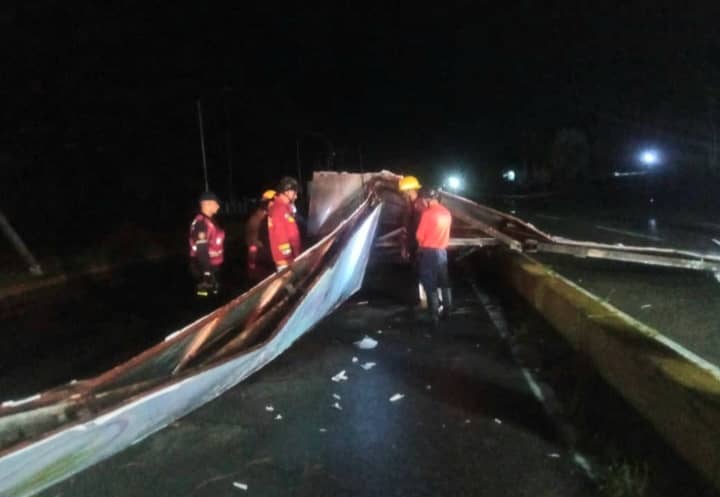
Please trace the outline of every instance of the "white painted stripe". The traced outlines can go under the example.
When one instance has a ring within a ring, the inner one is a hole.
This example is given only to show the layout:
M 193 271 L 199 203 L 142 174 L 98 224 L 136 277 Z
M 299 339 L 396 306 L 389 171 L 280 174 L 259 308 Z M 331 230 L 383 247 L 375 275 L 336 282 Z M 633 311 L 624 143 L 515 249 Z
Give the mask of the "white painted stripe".
M 644 234 L 632 231 L 627 230 L 623 230 L 611 227 L 599 225 L 594 226 L 598 229 L 613 233 L 625 235 L 647 240 L 654 241 L 662 241 L 663 239 L 659 237 Z

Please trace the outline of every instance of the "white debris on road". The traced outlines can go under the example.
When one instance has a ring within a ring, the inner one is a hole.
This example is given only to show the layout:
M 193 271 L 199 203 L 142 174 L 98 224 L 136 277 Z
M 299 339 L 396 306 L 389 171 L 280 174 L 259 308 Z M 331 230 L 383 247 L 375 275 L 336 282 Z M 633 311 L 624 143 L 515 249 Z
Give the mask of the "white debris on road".
M 240 482 L 233 482 L 233 486 L 244 491 L 247 491 L 248 489 L 248 485 L 244 483 Z
M 397 393 L 390 397 L 389 400 L 391 402 L 396 402 L 404 398 L 404 395 L 399 393 Z
M 268 412 L 272 412 L 274 411 L 274 407 L 271 405 L 267 405 L 266 407 L 265 405 L 265 410 Z
M 432 389 L 432 386 L 428 384 L 427 386 L 426 384 L 426 390 L 428 390 L 428 391 Z
M 275 420 L 282 420 L 283 418 L 283 416 L 281 414 L 277 414 L 275 418 Z
M 497 424 L 502 424 L 502 421 L 498 418 L 494 418 L 494 422 Z
M 553 458 L 560 458 L 560 454 L 558 453 L 550 453 L 549 452 L 548 457 Z
M 341 396 L 335 393 L 333 393 L 332 396 L 337 400 L 341 400 Z
M 383 332 L 380 328 L 378 331 L 377 329 L 377 334 L 382 334 Z
M 334 408 L 338 410 L 342 410 L 342 409 L 341 405 L 337 402 L 336 402 L 331 406 Z
M 359 366 L 362 368 L 367 371 L 368 370 L 372 369 L 376 364 L 375 362 L 368 362 L 361 365 Z
M 651 308 L 653 306 L 650 304 L 645 304 L 640 307 L 642 310 Z
M 352 359 L 353 364 L 354 363 L 356 363 L 360 360 L 358 358 L 354 356 Z
M 366 350 L 373 349 L 377 346 L 378 342 L 372 338 L 371 338 L 366 335 L 362 340 L 354 342 L 355 346 L 361 349 Z
M 335 382 L 347 381 L 348 379 L 347 375 L 345 370 L 342 370 L 330 379 Z
M 370 302 L 366 301 L 358 301 L 356 305 L 361 306 L 366 305 Z
M 328 432 L 327 431 L 327 429 L 325 428 L 321 428 L 320 427 L 319 432 L 324 433 Z

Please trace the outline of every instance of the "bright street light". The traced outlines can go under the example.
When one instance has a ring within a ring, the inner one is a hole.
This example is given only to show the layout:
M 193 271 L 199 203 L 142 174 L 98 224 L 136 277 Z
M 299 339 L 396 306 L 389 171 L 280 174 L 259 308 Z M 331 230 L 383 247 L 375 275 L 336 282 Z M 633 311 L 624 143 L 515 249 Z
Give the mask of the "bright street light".
M 516 173 L 515 171 L 511 169 L 503 173 L 502 176 L 505 179 L 510 182 L 514 182 L 516 179 Z
M 456 191 L 460 190 L 462 187 L 462 180 L 459 176 L 453 175 L 448 177 L 446 183 L 449 189 Z
M 647 166 L 652 166 L 658 164 L 660 161 L 660 156 L 658 151 L 652 149 L 648 149 L 641 152 L 639 158 L 642 163 Z

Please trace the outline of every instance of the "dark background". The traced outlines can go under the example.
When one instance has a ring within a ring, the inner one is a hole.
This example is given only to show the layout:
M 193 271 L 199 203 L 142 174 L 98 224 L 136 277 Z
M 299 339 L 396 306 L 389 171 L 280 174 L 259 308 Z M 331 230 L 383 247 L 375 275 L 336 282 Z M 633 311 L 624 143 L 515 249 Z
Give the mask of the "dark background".
M 257 195 L 284 174 L 297 174 L 296 145 L 299 141 L 303 176 L 320 167 L 347 170 L 388 168 L 400 173 L 418 173 L 430 183 L 450 170 L 462 170 L 478 192 L 496 184 L 505 167 L 522 171 L 520 190 L 571 187 L 577 182 L 606 178 L 611 171 L 637 167 L 637 152 L 648 145 L 662 150 L 663 164 L 654 174 L 711 188 L 720 169 L 717 139 L 720 55 L 716 25 L 720 8 L 711 2 L 596 2 L 487 2 L 381 3 L 338 1 L 324 6 L 317 4 L 122 1 L 93 3 L 29 0 L 19 7 L 0 7 L 0 29 L 4 32 L 0 164 L 0 207 L 32 242 L 41 243 L 106 233 L 129 224 L 157 228 L 185 226 L 203 182 L 196 101 L 202 101 L 211 189 L 226 199 Z

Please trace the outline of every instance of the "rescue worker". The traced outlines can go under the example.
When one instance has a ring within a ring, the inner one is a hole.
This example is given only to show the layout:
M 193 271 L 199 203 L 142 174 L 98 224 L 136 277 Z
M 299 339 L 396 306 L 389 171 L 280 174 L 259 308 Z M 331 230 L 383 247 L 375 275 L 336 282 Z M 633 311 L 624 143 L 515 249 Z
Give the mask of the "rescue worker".
M 416 233 L 416 237 L 419 247 L 418 252 L 419 274 L 420 280 L 427 293 L 432 322 L 434 326 L 438 325 L 440 317 L 440 301 L 437 289 L 441 289 L 443 305 L 443 317 L 448 316 L 451 311 L 452 303 L 452 298 L 447 265 L 447 249 L 449 242 L 452 217 L 448 209 L 439 202 L 439 192 L 434 189 L 428 189 L 420 192 L 427 207 L 423 212 Z
M 295 216 L 294 203 L 298 195 L 299 186 L 296 179 L 289 177 L 280 179 L 277 190 L 277 194 L 268 211 L 267 223 L 271 253 L 277 271 L 281 271 L 290 265 L 293 261 L 302 251 L 302 246 L 300 233 Z
M 196 295 L 206 297 L 211 293 L 217 295 L 219 291 L 218 274 L 224 259 L 224 250 L 225 232 L 218 226 L 213 218 L 220 208 L 219 198 L 211 192 L 204 192 L 199 199 L 200 212 L 196 215 L 191 224 L 189 236 L 190 258 L 191 271 L 196 281 Z
M 270 207 L 276 195 L 275 190 L 267 190 L 262 194 L 258 208 L 255 211 L 248 219 L 245 226 L 245 240 L 248 248 L 247 261 L 248 280 L 253 284 L 257 283 L 266 277 L 274 271 L 274 265 L 269 245 L 267 215 Z
M 425 209 L 425 203 L 420 197 L 419 192 L 422 188 L 420 183 L 416 177 L 412 176 L 404 176 L 399 181 L 398 188 L 406 200 L 407 204 L 404 215 L 403 224 L 405 231 L 401 239 L 401 255 L 402 259 L 416 265 L 417 241 L 416 243 L 415 235 L 422 213 Z M 418 309 L 427 309 L 427 294 L 420 281 L 418 284 Z

